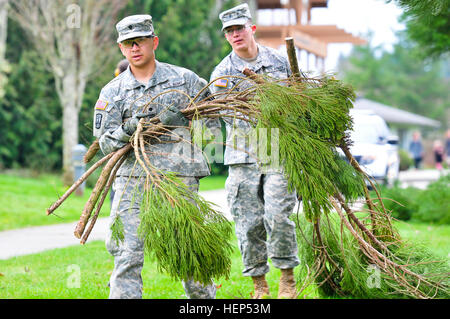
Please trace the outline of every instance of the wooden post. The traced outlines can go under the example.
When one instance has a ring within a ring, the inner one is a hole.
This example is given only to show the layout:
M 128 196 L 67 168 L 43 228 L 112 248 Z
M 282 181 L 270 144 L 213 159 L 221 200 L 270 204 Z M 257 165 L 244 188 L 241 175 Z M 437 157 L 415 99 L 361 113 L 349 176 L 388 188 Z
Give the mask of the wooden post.
M 294 39 L 292 37 L 289 37 L 285 38 L 287 52 L 290 65 L 291 69 L 292 72 L 295 77 L 300 77 L 300 72 L 296 55 L 296 51 L 294 43 Z

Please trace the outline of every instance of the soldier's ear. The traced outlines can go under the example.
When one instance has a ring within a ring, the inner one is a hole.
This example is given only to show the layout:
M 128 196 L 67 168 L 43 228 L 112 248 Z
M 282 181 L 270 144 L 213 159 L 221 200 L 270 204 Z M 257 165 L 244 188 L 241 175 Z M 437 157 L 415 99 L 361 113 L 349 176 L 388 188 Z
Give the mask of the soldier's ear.
M 254 34 L 256 31 L 256 25 L 251 25 L 251 29 Z
M 124 50 L 121 44 L 122 43 L 118 43 L 118 45 L 121 51 L 122 55 L 126 56 L 125 55 Z
M 153 39 L 153 50 L 156 50 L 159 44 L 159 38 L 156 36 L 154 36 Z

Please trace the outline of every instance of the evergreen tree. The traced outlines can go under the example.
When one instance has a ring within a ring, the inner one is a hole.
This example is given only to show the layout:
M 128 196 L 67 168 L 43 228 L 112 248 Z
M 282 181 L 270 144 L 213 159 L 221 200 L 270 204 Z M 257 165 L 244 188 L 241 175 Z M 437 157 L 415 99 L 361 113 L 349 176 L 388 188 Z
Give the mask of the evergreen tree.
M 51 75 L 46 71 L 34 50 L 22 51 L 20 60 L 12 65 L 8 83 L 5 88 L 5 95 L 0 105 L 0 154 L 0 165 L 6 168 L 25 167 L 36 169 L 52 169 L 61 167 L 61 160 L 62 142 L 60 134 L 61 130 L 61 110 L 54 86 L 54 81 Z
M 445 117 L 445 109 L 449 107 L 448 103 L 449 99 L 448 80 L 443 75 L 441 71 L 442 66 L 445 61 L 432 61 L 426 62 L 419 57 L 411 53 L 417 46 L 400 35 L 400 41 L 395 45 L 392 53 L 370 45 L 354 47 L 351 56 L 339 62 L 339 69 L 344 80 L 354 85 L 358 94 L 367 98 L 439 120 L 443 121 Z
M 5 97 L 0 103 L 0 168 L 31 167 L 43 170 L 62 169 L 62 162 L 62 114 L 55 88 L 55 78 L 40 59 L 33 44 L 24 37 L 24 29 L 15 21 L 9 18 L 6 55 L 11 71 L 8 77 L 8 83 L 5 87 Z M 142 0 L 130 1 L 118 16 L 118 20 L 128 15 L 145 13 L 152 15 L 156 30 L 161 39 L 156 55 L 158 60 L 186 67 L 208 80 L 213 68 L 230 50 L 220 30 L 221 26 L 218 13 L 236 4 L 236 0 L 190 0 Z M 92 135 L 92 125 L 93 109 L 101 88 L 113 78 L 115 65 L 123 58 L 118 47 L 115 54 L 101 69 L 93 70 L 92 75 L 87 83 L 79 115 L 79 142 L 87 146 L 95 139 Z M 111 30 L 113 40 L 117 35 L 115 30 Z M 114 42 L 110 45 L 116 46 Z
M 404 10 L 401 20 L 406 24 L 406 32 L 410 39 L 414 41 L 419 45 L 420 53 L 423 58 L 430 57 L 438 57 L 450 51 L 450 5 L 448 0 L 395 0 L 395 3 Z

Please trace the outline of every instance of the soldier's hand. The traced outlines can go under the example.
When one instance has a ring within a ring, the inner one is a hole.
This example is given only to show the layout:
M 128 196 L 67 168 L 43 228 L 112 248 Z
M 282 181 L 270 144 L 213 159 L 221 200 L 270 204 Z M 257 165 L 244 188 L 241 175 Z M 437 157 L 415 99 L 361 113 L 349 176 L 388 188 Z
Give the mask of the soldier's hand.
M 134 114 L 130 119 L 123 124 L 123 130 L 129 135 L 131 135 L 136 131 L 139 120 L 143 118 L 150 119 L 156 116 L 156 114 L 153 110 L 148 112 L 142 112 Z
M 172 105 L 167 108 L 167 109 L 160 113 L 159 117 L 161 122 L 164 126 L 171 126 L 176 127 L 187 126 L 189 125 L 189 121 L 176 106 Z

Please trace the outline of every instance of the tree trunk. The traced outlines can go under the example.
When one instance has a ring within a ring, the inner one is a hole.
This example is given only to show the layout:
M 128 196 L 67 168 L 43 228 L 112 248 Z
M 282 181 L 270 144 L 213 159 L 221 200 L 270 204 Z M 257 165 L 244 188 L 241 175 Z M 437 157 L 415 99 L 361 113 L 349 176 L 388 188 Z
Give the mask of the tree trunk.
M 7 20 L 8 6 L 8 2 L 5 0 L 0 0 L 0 61 L 4 60 L 6 48 L 7 26 Z
M 5 73 L 8 69 L 8 65 L 6 59 L 5 61 L 6 45 L 7 32 L 8 0 L 0 0 L 0 98 L 2 98 L 4 93 L 3 88 L 6 83 L 7 79 Z
M 73 184 L 74 180 L 74 169 L 72 163 L 72 148 L 78 144 L 78 111 L 75 107 L 66 105 L 63 109 L 63 181 L 65 186 Z
M 68 72 L 62 80 L 62 89 L 60 94 L 60 98 L 63 114 L 63 125 L 62 129 L 63 139 L 63 184 L 68 186 L 74 183 L 74 169 L 72 163 L 72 148 L 78 144 L 78 130 L 80 102 L 81 97 L 78 94 L 78 87 L 79 85 L 76 72 Z
M 125 0 L 85 0 L 81 1 L 61 0 L 56 1 L 42 0 L 27 1 L 19 0 L 0 0 L 0 4 L 6 1 L 10 4 L 10 16 L 17 21 L 25 30 L 29 31 L 30 38 L 42 58 L 43 63 L 50 69 L 54 76 L 56 89 L 63 111 L 63 127 L 62 131 L 63 145 L 63 184 L 70 186 L 73 182 L 72 149 L 78 142 L 78 116 L 81 106 L 87 78 L 91 72 L 98 72 L 98 68 L 104 65 L 117 51 L 117 46 L 113 45 L 113 31 L 116 18 L 121 10 L 129 2 Z

